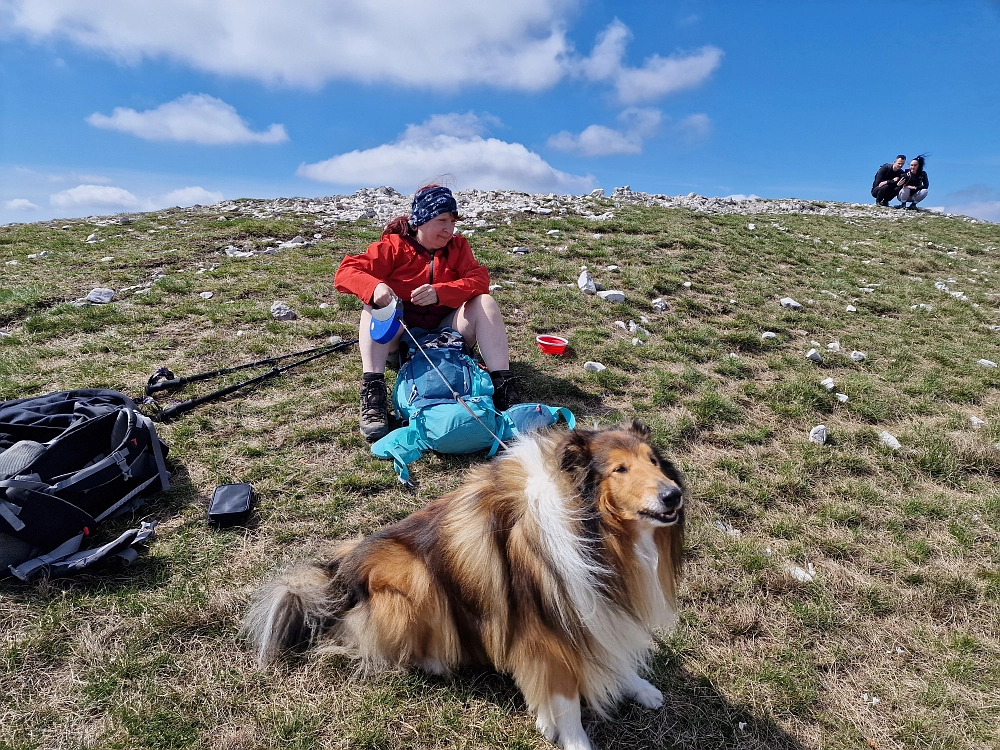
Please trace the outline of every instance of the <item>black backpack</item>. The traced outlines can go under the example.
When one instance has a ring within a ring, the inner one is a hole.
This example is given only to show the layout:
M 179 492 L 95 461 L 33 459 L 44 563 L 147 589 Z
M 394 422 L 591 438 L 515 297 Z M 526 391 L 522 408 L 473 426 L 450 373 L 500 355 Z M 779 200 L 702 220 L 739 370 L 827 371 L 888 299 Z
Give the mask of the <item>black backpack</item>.
M 164 458 L 168 449 L 157 435 L 151 420 L 140 413 L 131 398 L 110 389 L 84 389 L 0 403 L 0 576 L 5 568 L 23 581 L 42 576 L 52 577 L 76 572 L 112 556 L 127 564 L 138 556 L 135 546 L 152 536 L 156 523 L 145 523 L 97 549 L 80 551 L 83 541 L 103 520 L 141 506 L 144 496 L 171 486 Z

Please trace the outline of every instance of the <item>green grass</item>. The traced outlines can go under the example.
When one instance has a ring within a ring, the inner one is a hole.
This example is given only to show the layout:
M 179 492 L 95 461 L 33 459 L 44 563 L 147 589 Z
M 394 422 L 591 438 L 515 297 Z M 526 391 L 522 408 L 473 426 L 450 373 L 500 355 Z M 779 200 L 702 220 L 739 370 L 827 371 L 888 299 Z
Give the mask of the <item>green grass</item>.
M 491 268 L 512 343 L 513 365 L 532 398 L 572 408 L 584 425 L 641 418 L 686 474 L 692 491 L 680 627 L 657 642 L 650 678 L 666 695 L 665 709 L 653 713 L 625 703 L 611 722 L 584 713 L 596 745 L 608 748 L 995 748 L 1000 684 L 1000 448 L 1000 372 L 978 366 L 980 357 L 996 361 L 1000 227 L 925 214 L 904 217 L 758 216 L 750 233 L 746 217 L 621 207 L 610 221 L 516 219 L 469 238 L 478 257 Z M 249 596 L 278 566 L 325 554 L 336 539 L 373 531 L 455 486 L 479 456 L 427 456 L 412 468 L 421 485 L 414 495 L 401 489 L 389 464 L 372 458 L 356 430 L 359 357 L 351 351 L 312 364 L 161 426 L 175 470 L 174 489 L 151 499 L 140 518 L 161 520 L 158 537 L 132 567 L 27 587 L 0 582 L 1 748 L 545 748 L 511 680 L 472 669 L 449 681 L 409 672 L 364 676 L 337 657 L 305 657 L 279 669 L 258 671 L 237 633 Z M 182 375 L 303 349 L 356 333 L 358 300 L 332 291 L 332 275 L 344 254 L 360 251 L 379 234 L 371 221 L 316 223 L 317 215 L 290 212 L 268 219 L 191 209 L 132 215 L 130 223 L 96 227 L 82 220 L 0 228 L 0 330 L 0 400 L 81 387 L 111 387 L 138 397 L 149 374 L 163 364 Z M 213 531 L 205 524 L 205 507 L 216 483 L 252 481 L 261 500 L 251 528 Z M 580 294 L 574 280 L 585 263 L 603 284 L 625 290 L 627 302 L 614 306 Z M 235 260 L 220 252 L 228 245 L 257 250 L 317 230 L 325 236 L 316 245 Z M 122 289 L 155 281 L 148 292 L 122 294 L 108 306 L 74 306 L 94 286 Z M 563 358 L 540 355 L 533 338 L 544 331 L 564 335 L 571 345 Z M 267 310 L 278 299 L 298 310 L 299 320 L 278 324 Z M 235 375 L 160 399 L 164 405 L 237 380 Z M 651 332 L 642 347 L 613 322 L 633 320 Z M 830 430 L 827 445 L 808 444 L 809 428 L 821 423 Z M 815 580 L 798 582 L 788 568 L 815 565 Z M 100 531 L 105 540 L 137 521 L 127 517 Z M 963 302 L 933 288 L 938 279 L 970 297 Z M 904 445 L 893 452 L 877 439 L 885 429 Z M 805 304 L 798 314 L 778 306 L 783 295 Z M 824 357 L 820 366 L 804 358 L 815 341 Z M 662 295 L 670 309 L 653 314 L 649 301 Z M 583 371 L 587 359 L 608 365 L 602 374 Z M 533 249 L 526 257 L 509 253 L 516 244 Z M 861 364 L 848 357 L 855 348 L 869 355 Z

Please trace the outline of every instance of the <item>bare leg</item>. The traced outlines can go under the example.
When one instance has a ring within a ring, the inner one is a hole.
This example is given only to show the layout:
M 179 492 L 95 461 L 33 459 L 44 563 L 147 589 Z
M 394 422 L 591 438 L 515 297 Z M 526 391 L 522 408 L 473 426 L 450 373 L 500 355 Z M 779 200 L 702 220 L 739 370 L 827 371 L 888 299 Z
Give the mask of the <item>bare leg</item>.
M 481 355 L 489 371 L 504 370 L 509 369 L 509 345 L 504 322 L 498 305 L 492 295 L 484 294 L 472 298 L 459 307 L 455 316 L 455 328 L 472 348 L 478 343 Z
M 371 316 L 372 306 L 365 305 L 361 315 L 359 327 L 359 347 L 362 358 L 364 372 L 384 373 L 388 355 L 397 349 L 399 340 L 403 333 L 402 328 L 389 343 L 380 344 L 372 339 L 370 334 Z

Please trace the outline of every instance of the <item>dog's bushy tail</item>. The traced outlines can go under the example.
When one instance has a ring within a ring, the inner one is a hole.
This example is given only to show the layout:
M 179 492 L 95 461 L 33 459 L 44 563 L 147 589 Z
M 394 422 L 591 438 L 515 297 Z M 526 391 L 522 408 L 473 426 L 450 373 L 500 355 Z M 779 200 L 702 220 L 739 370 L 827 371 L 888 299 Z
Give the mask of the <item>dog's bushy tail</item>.
M 259 590 L 244 621 L 243 631 L 253 645 L 259 664 L 270 664 L 289 652 L 303 650 L 336 621 L 342 613 L 344 597 L 340 594 L 336 581 L 336 564 L 326 565 L 310 564 L 289 570 Z

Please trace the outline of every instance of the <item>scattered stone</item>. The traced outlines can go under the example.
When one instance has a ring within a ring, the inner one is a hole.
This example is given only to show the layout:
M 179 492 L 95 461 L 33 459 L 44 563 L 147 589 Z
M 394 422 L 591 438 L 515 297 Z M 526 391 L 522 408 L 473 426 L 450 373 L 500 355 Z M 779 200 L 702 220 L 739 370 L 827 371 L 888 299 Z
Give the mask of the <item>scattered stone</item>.
M 831 342 L 827 344 L 827 350 L 834 352 L 840 352 L 841 347 L 839 342 Z
M 997 368 L 998 364 L 997 363 L 987 359 L 978 359 L 978 364 L 984 367 L 991 368 Z
M 661 298 L 655 298 L 651 304 L 654 312 L 665 312 L 669 307 L 667 302 Z
M 863 362 L 867 360 L 867 354 L 864 352 L 855 350 L 851 352 L 850 357 L 853 361 L 858 362 Z
M 271 314 L 274 319 L 280 321 L 289 321 L 297 319 L 297 315 L 287 304 L 277 301 L 272 304 L 270 310 Z
M 877 435 L 881 443 L 893 450 L 900 450 L 902 446 L 898 439 L 893 435 L 887 431 L 882 431 Z
M 752 223 L 748 223 L 747 225 L 747 229 L 753 232 L 756 228 L 756 224 Z
M 828 436 L 828 432 L 826 426 L 821 424 L 814 427 L 810 430 L 808 438 L 810 442 L 821 445 L 826 443 Z
M 206 291 L 199 294 L 199 297 L 206 300 L 211 299 L 214 295 L 214 293 L 210 291 Z
M 761 340 L 772 340 L 777 338 L 777 333 L 770 331 L 766 331 L 761 334 Z
M 279 243 L 276 249 L 284 249 L 303 246 L 309 244 L 302 235 L 298 235 L 292 239 L 286 242 Z
M 38 253 L 30 254 L 26 257 L 29 259 L 35 259 L 42 258 L 48 255 L 50 253 L 47 251 L 41 251 Z
M 812 563 L 808 563 L 806 568 L 801 567 L 789 564 L 787 568 L 788 573 L 797 581 L 805 583 L 812 582 L 814 579 L 816 574 L 814 565 Z
M 918 303 L 920 304 L 911 305 L 910 309 L 927 311 L 929 312 L 934 310 L 933 306 L 922 303 Z M 997 328 L 1000 330 L 1000 327 Z
M 234 246 L 230 245 L 225 248 L 224 252 L 228 257 L 239 258 L 243 258 L 252 257 L 255 253 L 252 251 L 244 251 Z
M 805 356 L 812 361 L 820 365 L 823 361 L 822 357 L 818 351 L 814 348 L 808 351 Z
M 638 325 L 633 321 L 630 320 L 628 323 L 628 328 L 629 332 L 633 333 L 643 338 L 648 338 L 650 334 L 648 330 Z
M 589 295 L 593 295 L 597 293 L 596 284 L 589 271 L 583 270 L 578 279 L 577 285 L 581 291 Z
M 590 196 L 597 198 L 602 198 L 605 196 L 605 192 L 603 188 L 598 188 L 591 191 Z
M 491 293 L 503 290 L 503 286 L 499 284 L 492 284 L 494 285 L 490 285 L 489 290 Z
M 625 331 L 629 331 L 628 327 L 624 321 L 618 320 L 614 323 L 615 326 L 620 328 Z
M 858 291 L 862 293 L 872 293 L 876 290 L 875 289 L 870 287 L 860 287 Z
M 331 307 L 330 303 L 329 303 L 324 302 L 319 304 L 318 308 L 322 310 L 324 309 L 328 309 Z
M 114 290 L 106 288 L 94 288 L 85 298 L 85 300 L 94 304 L 106 304 L 110 302 L 114 299 L 115 294 Z
M 328 340 L 328 344 L 335 345 L 343 343 L 343 337 L 336 335 L 331 335 Z
M 615 265 L 608 265 L 606 268 L 607 271 L 612 272 L 617 271 L 619 270 L 619 266 Z
M 734 538 L 739 538 L 742 536 L 742 532 L 723 520 L 716 520 L 713 525 L 721 532 Z
M 598 362 L 594 361 L 586 361 L 583 366 L 586 372 L 598 373 L 604 371 L 606 368 L 606 366 Z
M 640 315 L 640 322 L 645 325 L 651 324 L 650 323 L 650 319 L 646 316 L 644 315 Z
M 848 402 L 849 398 L 847 394 L 837 392 L 835 396 L 839 402 L 844 403 Z
M 13 335 L 11 333 L 5 330 L 1 329 L 0 330 L 0 338 L 5 338 L 10 337 Z
M 996 332 L 1000 332 L 1000 325 L 987 325 L 987 328 L 991 331 Z
M 851 305 L 847 305 L 846 308 L 846 312 L 851 312 L 849 313 L 857 312 L 857 308 L 855 306 Z
M 10 266 L 14 266 L 19 265 L 19 261 L 15 260 L 9 260 L 4 264 Z
M 644 345 L 645 342 L 641 341 L 643 340 L 637 337 L 632 338 L 632 344 L 633 346 L 637 346 Z
M 684 282 L 683 282 L 682 286 L 686 288 L 690 289 L 692 285 L 692 282 L 688 281 Z
M 86 238 L 85 242 L 91 244 L 95 243 L 99 240 L 98 239 L 96 232 L 95 234 L 91 234 Z
M 556 229 L 551 229 L 546 232 L 547 235 L 555 235 L 560 234 L 560 230 Z
M 975 429 L 978 429 L 986 425 L 988 423 L 986 421 L 980 418 L 975 416 L 971 416 L 970 419 L 971 426 Z
M 623 303 L 626 298 L 624 292 L 617 290 L 607 290 L 605 291 L 598 291 L 596 294 L 605 301 L 613 303 Z
M 523 255 L 528 254 L 530 251 L 528 247 L 520 246 L 515 246 L 512 251 L 514 254 Z
M 109 262 L 114 260 L 114 256 L 105 256 L 100 259 L 100 262 Z
M 835 390 L 835 380 L 831 377 L 829 377 L 819 382 L 826 390 L 831 391 Z
M 780 300 L 780 305 L 784 308 L 797 311 L 802 309 L 802 305 L 794 299 L 789 297 L 785 297 Z
M 321 240 L 324 236 L 320 233 L 314 233 L 313 238 L 315 240 Z

